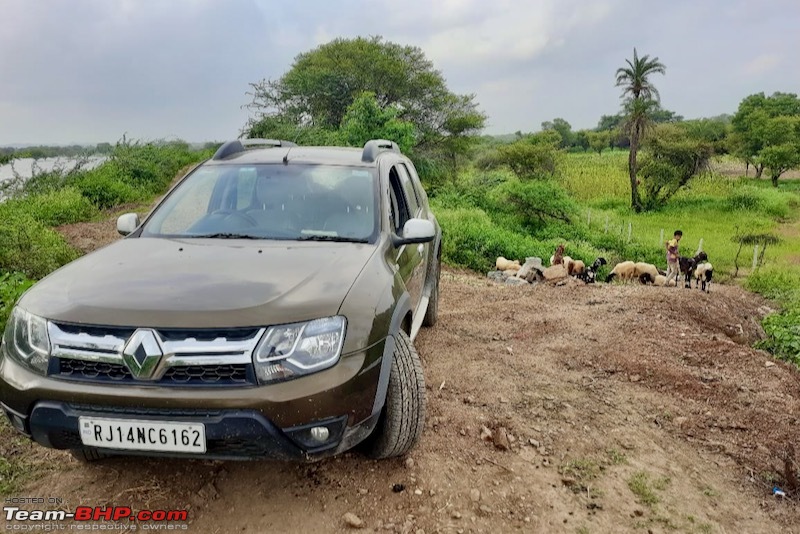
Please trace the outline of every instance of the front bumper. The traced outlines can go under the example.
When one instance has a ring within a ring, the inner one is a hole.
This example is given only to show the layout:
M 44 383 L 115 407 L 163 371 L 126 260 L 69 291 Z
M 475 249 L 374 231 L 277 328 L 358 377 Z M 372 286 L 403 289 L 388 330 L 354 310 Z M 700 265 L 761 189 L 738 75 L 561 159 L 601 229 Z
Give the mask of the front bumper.
M 320 373 L 269 386 L 224 388 L 176 387 L 103 385 L 57 379 L 37 375 L 7 357 L 0 359 L 0 399 L 2 408 L 15 428 L 42 445 L 60 449 L 82 448 L 78 423 L 81 416 L 121 419 L 203 423 L 206 429 L 207 452 L 202 455 L 195 454 L 101 450 L 107 453 L 227 459 L 272 458 L 286 460 L 311 460 L 345 451 L 366 438 L 376 426 L 382 403 L 376 401 L 385 341 L 381 341 L 362 352 L 345 355 L 337 365 Z M 323 443 L 309 442 L 306 431 L 314 426 L 327 426 L 330 436 Z

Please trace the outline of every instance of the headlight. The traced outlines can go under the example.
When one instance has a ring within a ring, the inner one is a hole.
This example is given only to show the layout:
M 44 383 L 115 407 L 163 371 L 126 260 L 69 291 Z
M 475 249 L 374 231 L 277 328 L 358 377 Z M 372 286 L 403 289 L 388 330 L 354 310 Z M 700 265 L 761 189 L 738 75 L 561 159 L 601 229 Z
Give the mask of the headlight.
M 270 327 L 264 335 L 254 354 L 254 365 L 259 383 L 263 384 L 276 381 L 285 380 L 312 373 L 331 367 L 338 361 L 343 344 L 346 322 L 344 317 L 336 316 L 306 322 Z
M 46 374 L 49 360 L 50 345 L 47 330 L 47 323 L 46 319 L 31 314 L 19 307 L 15 307 L 7 323 L 3 339 L 3 344 L 8 355 L 26 366 L 42 374 Z

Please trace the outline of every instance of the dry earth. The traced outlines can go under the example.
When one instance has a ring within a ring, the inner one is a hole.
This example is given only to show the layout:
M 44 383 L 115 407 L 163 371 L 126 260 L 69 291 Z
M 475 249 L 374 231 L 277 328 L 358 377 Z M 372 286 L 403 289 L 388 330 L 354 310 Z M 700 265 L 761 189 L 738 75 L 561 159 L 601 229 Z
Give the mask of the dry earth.
M 40 473 L 19 495 L 64 498 L 68 510 L 82 504 L 189 509 L 190 533 L 350 531 L 343 515 L 351 512 L 363 521 L 365 531 L 406 532 L 691 532 L 800 532 L 800 511 L 795 500 L 771 495 L 772 481 L 782 481 L 786 443 L 800 443 L 800 373 L 750 346 L 762 333 L 757 321 L 769 310 L 761 299 L 738 288 L 715 285 L 710 295 L 693 290 L 636 286 L 533 286 L 520 289 L 498 285 L 472 274 L 449 270 L 443 273 L 439 324 L 419 334 L 416 344 L 423 359 L 429 399 L 427 428 L 419 445 L 406 458 L 375 463 L 356 453 L 310 465 L 263 462 L 223 462 L 122 458 L 85 466 L 61 451 L 49 451 L 12 438 L 7 425 L 2 429 L 3 453 L 31 463 Z

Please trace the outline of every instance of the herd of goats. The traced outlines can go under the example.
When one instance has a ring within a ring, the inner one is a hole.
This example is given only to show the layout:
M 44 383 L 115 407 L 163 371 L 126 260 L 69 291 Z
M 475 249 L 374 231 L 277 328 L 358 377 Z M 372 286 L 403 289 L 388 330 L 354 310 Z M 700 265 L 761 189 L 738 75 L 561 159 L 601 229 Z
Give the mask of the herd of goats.
M 642 284 L 660 286 L 678 286 L 678 279 L 681 275 L 684 280 L 684 288 L 691 288 L 693 278 L 697 287 L 708 293 L 710 289 L 713 272 L 713 266 L 708 260 L 707 253 L 699 251 L 694 257 L 679 257 L 678 263 L 680 274 L 668 280 L 666 272 L 649 263 L 644 262 L 624 261 L 617 263 L 604 280 L 609 283 L 618 280 L 624 283 L 638 280 Z M 586 283 L 594 283 L 596 279 L 598 270 L 607 263 L 605 258 L 599 257 L 588 267 L 582 260 L 574 260 L 568 256 L 564 255 L 564 246 L 560 244 L 550 259 L 550 267 L 560 265 L 566 270 L 566 274 L 581 280 Z M 499 256 L 496 262 L 496 269 L 512 276 L 516 276 L 521 267 L 518 261 L 511 261 Z

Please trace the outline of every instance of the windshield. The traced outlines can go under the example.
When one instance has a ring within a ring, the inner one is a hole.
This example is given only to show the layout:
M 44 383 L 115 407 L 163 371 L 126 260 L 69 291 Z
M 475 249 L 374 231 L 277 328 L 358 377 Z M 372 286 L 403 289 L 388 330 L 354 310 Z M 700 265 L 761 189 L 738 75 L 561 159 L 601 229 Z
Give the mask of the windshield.
M 200 167 L 179 186 L 155 212 L 143 228 L 142 236 L 313 240 L 352 241 L 367 242 L 377 230 L 375 173 L 373 169 L 319 165 L 270 165 L 210 165 Z

